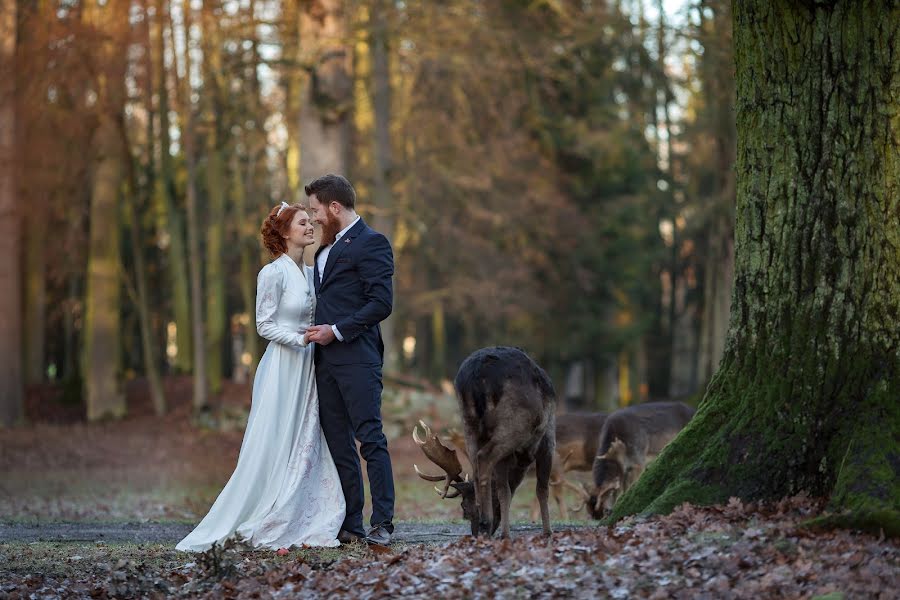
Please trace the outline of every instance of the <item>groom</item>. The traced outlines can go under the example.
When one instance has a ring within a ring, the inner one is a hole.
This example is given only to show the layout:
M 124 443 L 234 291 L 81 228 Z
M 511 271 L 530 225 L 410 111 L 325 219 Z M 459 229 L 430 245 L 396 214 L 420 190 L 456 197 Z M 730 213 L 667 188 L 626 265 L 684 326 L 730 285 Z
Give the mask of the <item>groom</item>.
M 343 544 L 364 538 L 369 542 L 389 546 L 393 532 L 394 490 L 391 462 L 382 428 L 381 408 L 383 345 L 379 323 L 390 315 L 392 308 L 393 256 L 391 246 L 385 236 L 369 228 L 355 212 L 356 192 L 347 179 L 339 175 L 327 174 L 305 186 L 313 222 L 322 227 L 321 246 L 315 255 L 316 325 L 310 328 L 309 340 L 316 343 L 315 358 L 321 425 L 338 472 L 346 501 L 346 516 L 338 538 Z M 362 517 L 364 498 L 362 474 L 354 440 L 360 441 L 360 452 L 366 463 L 373 508 L 369 534 L 364 533 Z

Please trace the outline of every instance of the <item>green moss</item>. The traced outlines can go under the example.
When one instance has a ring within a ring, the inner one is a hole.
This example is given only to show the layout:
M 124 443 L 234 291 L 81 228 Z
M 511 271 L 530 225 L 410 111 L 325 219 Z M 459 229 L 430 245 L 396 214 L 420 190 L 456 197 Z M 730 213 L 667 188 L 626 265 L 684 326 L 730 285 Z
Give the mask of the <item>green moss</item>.
M 802 525 L 811 529 L 846 529 L 863 531 L 877 535 L 882 535 L 892 538 L 900 538 L 900 512 L 893 510 L 868 510 L 863 509 L 838 514 L 830 513 L 806 521 Z

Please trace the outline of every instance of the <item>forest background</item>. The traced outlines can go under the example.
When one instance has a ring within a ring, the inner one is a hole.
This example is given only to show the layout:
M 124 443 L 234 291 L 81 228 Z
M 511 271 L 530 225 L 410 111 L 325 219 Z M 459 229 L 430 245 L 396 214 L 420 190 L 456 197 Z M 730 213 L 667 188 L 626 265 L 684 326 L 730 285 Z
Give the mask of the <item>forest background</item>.
M 255 274 L 269 259 L 259 242 L 259 225 L 274 203 L 305 201 L 302 184 L 325 172 L 345 173 L 355 185 L 363 218 L 392 239 L 396 262 L 394 315 L 384 324 L 387 380 L 427 388 L 452 378 L 461 359 L 478 347 L 497 344 L 521 345 L 551 373 L 565 408 L 606 410 L 648 399 L 689 398 L 703 392 L 723 353 L 731 299 L 735 189 L 734 74 L 729 1 L 629 1 L 147 0 L 3 0 L 0 42 L 7 56 L 0 79 L 0 176 L 4 209 L 0 215 L 0 343 L 4 366 L 0 404 L 4 425 L 23 421 L 27 397 L 61 403 L 90 420 L 122 417 L 129 411 L 126 390 L 135 381 L 145 386 L 159 415 L 171 408 L 168 379 L 191 377 L 191 406 L 205 409 L 232 383 L 247 384 L 266 344 L 254 331 Z

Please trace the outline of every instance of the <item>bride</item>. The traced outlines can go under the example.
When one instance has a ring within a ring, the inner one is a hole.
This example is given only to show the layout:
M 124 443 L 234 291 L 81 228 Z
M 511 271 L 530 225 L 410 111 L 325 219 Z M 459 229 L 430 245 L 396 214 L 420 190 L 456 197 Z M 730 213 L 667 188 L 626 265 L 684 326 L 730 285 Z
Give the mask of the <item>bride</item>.
M 283 202 L 272 209 L 261 228 L 263 243 L 275 259 L 260 271 L 257 285 L 256 320 L 258 333 L 270 341 L 257 369 L 253 385 L 251 409 L 235 471 L 206 516 L 195 529 L 175 547 L 180 551 L 203 551 L 237 533 L 255 547 L 286 548 L 293 546 L 338 546 L 337 536 L 345 514 L 345 502 L 337 472 L 320 426 L 312 344 L 308 344 L 306 329 L 313 323 L 315 307 L 312 269 L 304 265 L 302 258 L 304 248 L 313 243 L 313 226 L 305 209 L 299 204 L 289 205 Z

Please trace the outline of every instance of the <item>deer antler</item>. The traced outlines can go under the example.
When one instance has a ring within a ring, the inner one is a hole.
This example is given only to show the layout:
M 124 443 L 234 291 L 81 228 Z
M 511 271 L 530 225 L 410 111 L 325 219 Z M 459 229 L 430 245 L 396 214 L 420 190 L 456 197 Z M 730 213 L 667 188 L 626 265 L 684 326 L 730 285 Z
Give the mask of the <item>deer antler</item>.
M 427 458 L 444 470 L 445 474 L 441 476 L 424 474 L 414 465 L 415 472 L 422 478 L 428 481 L 445 481 L 445 486 L 441 494 L 443 499 L 447 497 L 451 482 L 461 481 L 462 467 L 456 452 L 442 444 L 440 440 L 421 419 L 413 429 L 412 436 L 415 442 L 421 449 Z M 418 427 L 423 427 L 425 434 L 425 439 L 419 438 Z
M 566 480 L 564 480 L 564 484 L 568 486 L 576 492 L 582 497 L 582 503 L 575 508 L 569 509 L 574 512 L 578 512 L 585 508 L 590 499 L 590 493 L 586 485 L 582 482 L 581 487 L 577 486 Z

